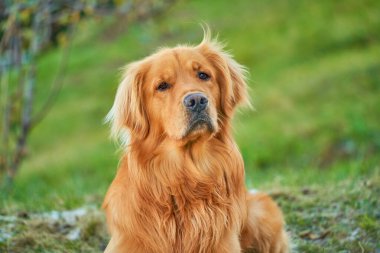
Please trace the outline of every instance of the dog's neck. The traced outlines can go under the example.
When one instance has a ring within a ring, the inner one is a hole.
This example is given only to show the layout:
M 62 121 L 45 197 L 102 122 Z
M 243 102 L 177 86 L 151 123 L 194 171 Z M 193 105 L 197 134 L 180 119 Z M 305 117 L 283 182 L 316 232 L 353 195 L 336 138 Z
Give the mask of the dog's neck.
M 133 138 L 123 160 L 127 162 L 127 166 L 130 174 L 136 177 L 142 183 L 141 177 L 147 179 L 146 184 L 154 184 L 173 187 L 173 186 L 188 185 L 188 189 L 193 188 L 196 196 L 200 185 L 224 181 L 224 177 L 232 178 L 236 181 L 230 183 L 235 185 L 244 184 L 244 165 L 243 160 L 237 146 L 230 133 L 230 129 L 227 124 L 221 127 L 217 133 L 210 134 L 209 136 L 200 136 L 200 138 L 194 138 L 186 142 L 176 140 L 164 135 L 159 135 L 155 134 L 143 139 Z M 213 187 L 207 187 L 209 190 Z
M 185 138 L 180 140 L 169 138 L 165 135 L 155 135 L 155 139 L 148 135 L 148 138 L 141 139 L 132 137 L 132 139 L 127 152 L 139 161 L 139 164 L 144 167 L 152 160 L 158 158 L 164 159 L 169 163 L 176 162 L 172 159 L 179 156 L 183 158 L 187 156 L 192 159 L 201 156 L 207 156 L 213 150 L 213 145 L 218 145 L 229 146 L 226 144 L 235 144 L 231 136 L 228 131 L 221 131 L 217 133 L 210 133 L 189 138 Z

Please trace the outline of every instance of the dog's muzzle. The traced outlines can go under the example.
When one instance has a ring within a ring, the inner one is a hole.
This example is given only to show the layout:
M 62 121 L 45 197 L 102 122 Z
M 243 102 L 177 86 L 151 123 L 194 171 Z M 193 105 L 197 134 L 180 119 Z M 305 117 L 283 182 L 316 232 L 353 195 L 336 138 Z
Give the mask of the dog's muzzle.
M 188 126 L 186 132 L 188 134 L 193 131 L 201 128 L 206 127 L 211 132 L 215 131 L 208 113 L 208 99 L 204 94 L 200 93 L 191 93 L 184 98 L 183 103 L 187 111 L 188 115 Z

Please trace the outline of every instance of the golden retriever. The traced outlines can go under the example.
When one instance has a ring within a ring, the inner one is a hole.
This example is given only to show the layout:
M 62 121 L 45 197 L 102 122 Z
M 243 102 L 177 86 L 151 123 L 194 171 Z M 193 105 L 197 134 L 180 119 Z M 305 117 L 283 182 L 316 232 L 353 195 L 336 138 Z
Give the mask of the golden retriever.
M 103 204 L 111 237 L 105 252 L 110 253 L 201 253 L 233 253 L 242 252 L 283 253 L 288 252 L 288 241 L 281 212 L 277 205 L 265 194 L 250 194 L 246 189 L 244 183 L 244 166 L 242 157 L 231 133 L 231 119 L 237 106 L 249 102 L 245 77 L 246 70 L 231 57 L 216 40 L 211 39 L 210 32 L 206 31 L 203 41 L 198 46 L 179 46 L 172 48 L 164 48 L 150 56 L 130 64 L 126 67 L 108 118 L 112 125 L 112 133 L 117 136 L 129 131 L 130 139 L 124 150 L 117 174 L 107 193 Z

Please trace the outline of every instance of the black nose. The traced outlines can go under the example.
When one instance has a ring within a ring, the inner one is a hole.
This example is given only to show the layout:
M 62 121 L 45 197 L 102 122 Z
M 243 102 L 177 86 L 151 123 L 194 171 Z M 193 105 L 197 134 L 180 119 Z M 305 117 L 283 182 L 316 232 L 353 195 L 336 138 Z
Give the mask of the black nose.
M 183 102 L 186 108 L 194 112 L 200 112 L 206 108 L 208 103 L 208 100 L 206 96 L 201 93 L 194 93 L 190 94 L 185 97 Z

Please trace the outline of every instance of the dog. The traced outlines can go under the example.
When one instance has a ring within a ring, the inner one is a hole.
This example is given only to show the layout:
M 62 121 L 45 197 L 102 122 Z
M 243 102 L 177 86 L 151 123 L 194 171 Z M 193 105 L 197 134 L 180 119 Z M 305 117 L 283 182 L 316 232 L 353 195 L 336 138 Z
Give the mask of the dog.
M 114 136 L 129 134 L 129 141 L 124 147 L 118 171 L 106 195 L 103 205 L 111 238 L 105 250 L 108 253 L 232 253 L 245 252 L 268 253 L 288 253 L 288 238 L 284 228 L 284 220 L 280 209 L 270 197 L 263 193 L 250 194 L 244 184 L 244 165 L 242 157 L 231 133 L 231 120 L 238 105 L 249 104 L 246 80 L 247 70 L 235 61 L 219 42 L 211 37 L 209 30 L 206 30 L 202 42 L 196 46 L 179 45 L 173 48 L 163 48 L 142 60 L 131 63 L 124 68 L 122 80 L 118 88 L 112 109 L 107 116 Z

